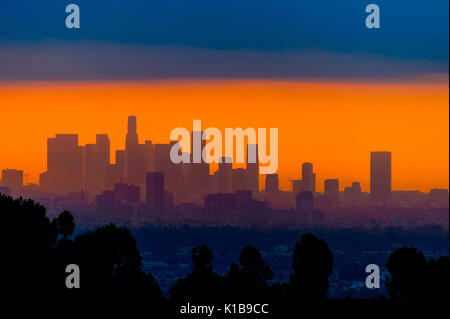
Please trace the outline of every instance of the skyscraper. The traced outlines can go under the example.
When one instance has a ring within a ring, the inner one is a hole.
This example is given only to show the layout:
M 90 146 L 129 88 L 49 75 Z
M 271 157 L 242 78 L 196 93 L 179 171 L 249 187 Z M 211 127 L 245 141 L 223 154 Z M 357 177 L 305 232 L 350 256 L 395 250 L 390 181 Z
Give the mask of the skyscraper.
M 346 187 L 344 190 L 344 198 L 343 200 L 344 206 L 350 207 L 359 206 L 361 205 L 362 197 L 362 192 L 361 187 L 359 182 L 353 182 L 351 187 Z
M 391 198 L 391 152 L 371 152 L 370 191 L 372 203 L 376 205 L 385 205 L 389 203 Z
M 107 172 L 110 161 L 110 142 L 108 136 L 104 134 L 98 134 L 96 137 L 96 144 L 87 144 L 84 148 L 84 189 L 87 194 L 91 195 L 100 194 L 106 187 L 107 183 Z
M 47 143 L 47 172 L 40 174 L 40 185 L 45 189 L 52 192 L 63 193 L 78 192 L 82 190 L 83 182 L 83 148 L 78 145 L 78 135 L 74 134 L 58 134 L 53 138 L 48 138 Z
M 313 205 L 314 201 L 312 192 L 306 191 L 305 191 L 298 193 L 296 196 L 296 206 L 297 222 L 301 224 L 305 224 L 310 223 L 312 222 L 313 214 Z
M 336 203 L 339 199 L 339 180 L 337 179 L 326 179 L 324 183 L 324 192 L 327 197 Z
M 302 191 L 302 180 L 292 180 L 292 190 L 294 194 L 295 195 L 296 195 L 300 192 Z
M 2 170 L 2 186 L 8 187 L 12 190 L 16 190 L 22 188 L 23 184 L 23 172 L 22 170 L 10 169 L 4 169 L 6 170 Z
M 313 172 L 313 164 L 311 163 L 303 163 L 302 166 L 302 187 L 303 191 L 308 191 L 313 193 L 314 195 L 315 191 L 315 175 Z
M 126 139 L 125 158 L 125 173 L 126 179 L 128 184 L 140 185 L 144 183 L 145 177 L 145 151 L 143 145 L 139 145 L 138 139 L 137 128 L 137 120 L 135 116 L 129 116 L 128 119 L 128 126 Z
M 206 140 L 203 139 L 204 131 L 193 131 L 191 134 L 191 160 L 189 166 L 189 176 L 190 184 L 192 188 L 192 192 L 199 194 L 206 194 L 209 189 L 210 173 L 210 168 L 208 163 L 203 161 L 202 153 L 205 148 L 206 144 Z
M 152 173 L 147 173 L 146 178 L 146 201 L 148 206 L 152 209 L 159 212 L 163 211 L 164 207 L 164 174 L 159 172 L 150 172 Z
M 164 173 L 164 185 L 166 190 L 173 193 L 175 198 L 175 203 L 179 200 L 182 189 L 182 166 L 178 164 L 172 163 L 170 156 L 170 150 L 177 142 L 173 141 L 169 144 L 155 144 L 154 152 L 155 170 L 157 172 Z
M 265 200 L 270 202 L 272 203 L 277 202 L 279 193 L 279 181 L 278 174 L 268 174 L 267 176 L 266 174 L 265 187 Z
M 248 144 L 247 147 L 247 180 L 246 178 L 247 190 L 251 190 L 253 194 L 257 194 L 259 191 L 259 164 L 258 149 L 258 145 L 252 144 Z
M 231 158 L 223 157 L 222 156 L 219 166 L 218 170 L 215 175 L 217 184 L 216 191 L 218 193 L 231 193 L 232 191 L 232 162 Z

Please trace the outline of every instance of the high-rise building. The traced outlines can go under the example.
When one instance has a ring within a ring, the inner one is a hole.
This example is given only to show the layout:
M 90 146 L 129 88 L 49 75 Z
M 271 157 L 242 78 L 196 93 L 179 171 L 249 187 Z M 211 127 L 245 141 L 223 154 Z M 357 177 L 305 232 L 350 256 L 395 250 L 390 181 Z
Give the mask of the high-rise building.
M 302 190 L 312 192 L 314 195 L 315 191 L 315 175 L 313 172 L 313 164 L 311 163 L 303 163 L 302 166 Z
M 232 162 L 231 158 L 223 157 L 222 156 L 219 166 L 218 170 L 215 175 L 216 179 L 217 186 L 216 189 L 216 193 L 231 193 L 232 191 Z
M 232 184 L 233 192 L 244 190 L 248 190 L 247 188 L 246 181 L 247 173 L 245 169 L 241 168 L 236 169 L 232 170 Z
M 391 152 L 371 152 L 370 191 L 372 203 L 378 205 L 385 205 L 389 203 L 391 198 Z
M 257 194 L 259 191 L 259 162 L 258 149 L 258 145 L 252 144 L 248 144 L 247 147 L 247 169 L 246 167 L 247 173 L 246 183 L 247 185 L 247 190 L 251 190 L 253 194 Z
M 349 207 L 360 206 L 362 201 L 362 190 L 359 182 L 353 182 L 351 187 L 346 187 L 344 190 L 344 194 L 343 205 Z
M 265 200 L 271 202 L 272 202 L 272 204 L 278 200 L 279 192 L 279 181 L 278 174 L 268 174 L 266 175 L 265 186 Z
M 307 224 L 312 222 L 313 214 L 313 208 L 314 200 L 312 192 L 308 191 L 304 191 L 299 193 L 296 195 L 296 206 L 297 222 L 301 224 Z
M 106 189 L 107 183 L 107 175 L 108 167 L 110 164 L 110 142 L 108 136 L 103 134 L 98 134 L 96 137 L 96 144 L 87 144 L 84 148 L 84 190 L 89 195 L 99 194 Z
M 448 189 L 431 189 L 428 195 L 428 196 L 431 201 L 433 205 L 438 205 L 447 206 L 448 208 L 449 202 L 449 193 Z
M 164 173 L 164 185 L 166 190 L 174 194 L 174 200 L 176 203 L 179 199 L 182 192 L 183 187 L 182 180 L 182 166 L 172 162 L 170 156 L 170 150 L 177 142 L 173 141 L 169 144 L 155 144 L 154 152 L 155 170 L 157 172 Z
M 206 144 L 206 140 L 203 139 L 204 131 L 193 131 L 191 134 L 191 158 L 189 166 L 189 179 L 191 187 L 192 192 L 200 195 L 200 198 L 202 198 L 204 194 L 208 193 L 210 184 L 210 168 L 208 163 L 203 161 L 202 153 L 205 148 Z
M 339 180 L 337 179 L 326 179 L 324 183 L 324 193 L 328 198 L 336 203 L 339 201 Z
M 144 145 L 140 145 L 138 141 L 137 126 L 137 120 L 135 116 L 129 116 L 128 119 L 128 126 L 126 139 L 125 158 L 125 173 L 127 184 L 141 185 L 145 183 L 145 175 L 146 157 Z
M 60 193 L 80 192 L 83 187 L 83 148 L 78 145 L 78 135 L 74 134 L 58 134 L 53 138 L 48 138 L 47 143 L 47 172 L 40 174 L 40 184 L 42 188 L 48 191 Z
M 159 172 L 151 172 L 146 174 L 146 201 L 148 206 L 152 209 L 160 212 L 164 210 L 164 174 Z
M 2 170 L 2 186 L 10 188 L 12 190 L 17 190 L 23 187 L 23 172 L 22 170 L 10 169 L 4 169 L 6 170 Z
M 294 195 L 296 195 L 302 191 L 302 180 L 293 180 L 292 183 L 292 190 Z

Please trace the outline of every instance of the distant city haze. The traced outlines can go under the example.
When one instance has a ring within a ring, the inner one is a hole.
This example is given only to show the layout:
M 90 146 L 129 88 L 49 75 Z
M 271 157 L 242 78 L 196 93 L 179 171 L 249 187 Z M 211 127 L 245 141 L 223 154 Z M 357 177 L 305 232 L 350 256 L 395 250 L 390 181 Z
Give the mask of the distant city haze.
M 192 119 L 201 119 L 204 126 L 222 129 L 229 127 L 277 127 L 279 131 L 279 183 L 281 189 L 290 190 L 290 179 L 301 176 L 301 162 L 312 162 L 317 173 L 317 191 L 323 191 L 323 180 L 338 178 L 342 188 L 351 186 L 353 181 L 361 181 L 362 191 L 370 191 L 370 151 L 388 151 L 392 152 L 392 189 L 428 191 L 432 188 L 449 188 L 449 104 L 448 84 L 430 83 L 367 83 L 297 82 L 268 80 L 250 81 L 200 81 L 174 80 L 164 82 L 70 83 L 0 83 L 1 124 L 0 129 L 0 168 L 24 169 L 24 181 L 38 183 L 39 174 L 46 170 L 47 139 L 61 133 L 79 134 L 79 145 L 95 143 L 96 134 L 108 134 L 111 145 L 111 161 L 115 162 L 114 151 L 125 147 L 126 118 L 133 113 L 139 120 L 139 143 L 147 139 L 157 143 L 168 143 L 171 130 L 176 127 L 192 127 Z M 265 184 L 261 176 L 260 186 Z

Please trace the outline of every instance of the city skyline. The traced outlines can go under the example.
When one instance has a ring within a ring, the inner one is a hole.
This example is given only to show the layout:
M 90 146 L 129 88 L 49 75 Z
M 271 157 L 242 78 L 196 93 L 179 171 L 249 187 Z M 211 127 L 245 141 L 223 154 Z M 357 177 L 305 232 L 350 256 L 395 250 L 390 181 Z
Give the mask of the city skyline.
M 216 188 L 217 192 L 228 192 L 239 190 L 239 186 L 231 188 L 231 176 L 241 170 L 243 165 L 228 164 L 223 157 L 223 164 L 214 164 L 202 163 L 198 165 L 186 164 L 173 164 L 169 159 L 169 150 L 175 141 L 169 141 L 165 144 L 155 144 L 150 140 L 145 140 L 144 144 L 139 144 L 138 124 L 136 116 L 128 116 L 124 151 L 111 149 L 108 134 L 96 134 L 96 144 L 79 145 L 77 134 L 58 134 L 47 139 L 47 171 L 40 174 L 40 181 L 39 186 L 44 190 L 56 190 L 67 193 L 82 190 L 91 195 L 99 195 L 104 190 L 115 188 L 117 183 L 124 183 L 144 187 L 147 173 L 162 174 L 163 182 L 165 177 L 168 189 L 172 194 L 182 192 L 176 185 L 183 181 L 178 178 L 186 179 L 186 169 L 191 169 L 196 179 L 188 182 L 189 187 L 198 187 L 197 191 L 203 194 L 214 193 L 209 181 L 201 181 L 207 176 L 216 177 L 219 184 Z M 389 204 L 392 187 L 392 153 L 388 151 L 375 151 L 370 153 L 370 192 L 373 203 Z M 259 164 L 257 160 L 256 164 L 246 164 L 245 169 L 246 176 L 242 190 L 249 190 L 254 192 L 265 190 L 269 182 L 269 194 L 283 190 L 279 186 L 279 177 L 278 173 L 266 175 L 260 174 L 256 178 Z M 336 192 L 344 192 L 344 201 L 351 202 L 360 202 L 361 185 L 360 181 L 353 181 L 350 187 L 346 187 L 337 179 L 324 179 L 322 192 L 328 197 L 335 200 Z M 290 176 L 291 185 L 288 191 L 298 192 L 307 191 L 316 194 L 318 188 L 314 163 L 305 162 L 299 165 L 301 172 L 300 179 L 294 179 L 295 176 Z M 6 168 L 2 170 L 2 184 L 26 185 L 23 176 L 28 177 L 22 170 Z M 247 157 L 249 147 L 255 147 L 257 152 L 258 146 L 248 144 L 247 149 Z M 115 163 L 111 161 L 111 153 L 115 153 Z M 191 132 L 191 139 L 195 138 L 197 132 Z M 207 141 L 202 141 L 202 148 L 206 145 Z M 260 185 L 260 179 L 265 180 Z
M 0 167 L 23 169 L 27 175 L 26 181 L 36 183 L 46 164 L 46 139 L 58 133 L 78 133 L 80 145 L 93 144 L 96 134 L 108 134 L 112 150 L 124 148 L 124 117 L 135 113 L 140 119 L 140 137 L 159 143 L 167 143 L 171 129 L 178 126 L 191 127 L 192 119 L 198 116 L 206 126 L 225 127 L 279 127 L 279 172 L 281 189 L 289 190 L 290 180 L 300 177 L 299 164 L 312 161 L 317 169 L 318 190 L 323 192 L 323 180 L 339 177 L 342 187 L 349 186 L 355 181 L 360 181 L 363 191 L 369 191 L 370 170 L 368 164 L 370 151 L 389 150 L 394 154 L 392 189 L 427 191 L 432 188 L 448 188 L 448 85 L 434 84 L 361 84 L 248 81 L 226 82 L 182 82 L 128 84 L 124 83 L 108 84 L 40 84 L 36 87 L 24 84 L 0 86 L 0 104 L 9 106 L 4 109 L 5 118 L 9 118 L 0 128 L 3 153 L 0 159 Z M 24 112 L 22 117 L 14 117 L 16 111 Z M 240 105 L 249 105 L 249 111 L 242 109 Z M 280 112 L 272 114 L 275 105 Z M 362 103 L 371 104 L 361 108 Z M 111 160 L 116 156 L 112 151 Z M 241 114 L 238 119 L 233 114 Z M 7 138 L 13 132 L 13 138 Z

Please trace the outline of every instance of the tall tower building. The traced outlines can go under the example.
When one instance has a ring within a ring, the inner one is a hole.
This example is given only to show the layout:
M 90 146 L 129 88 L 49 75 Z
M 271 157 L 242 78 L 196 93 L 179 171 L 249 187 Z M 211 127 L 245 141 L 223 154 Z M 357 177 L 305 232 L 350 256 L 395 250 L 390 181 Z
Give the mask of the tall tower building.
M 279 181 L 278 174 L 268 174 L 266 175 L 265 186 L 265 200 L 273 203 L 274 202 L 278 201 L 279 189 Z
M 296 195 L 302 191 L 302 180 L 292 180 L 292 190 L 294 194 L 295 195 Z
M 165 189 L 170 192 L 174 194 L 175 198 L 175 202 L 177 202 L 183 189 L 182 184 L 182 166 L 178 164 L 174 164 L 171 160 L 170 155 L 170 149 L 178 142 L 172 141 L 168 144 L 155 144 L 154 149 L 154 159 L 155 171 L 159 172 L 164 174 Z
M 126 149 L 138 145 L 137 125 L 137 120 L 136 116 L 129 116 L 128 119 L 127 131 L 126 140 Z
M 137 169 L 138 161 L 138 145 L 137 125 L 137 121 L 135 116 L 129 116 L 128 119 L 127 133 L 126 137 L 125 158 L 125 170 L 126 182 L 129 184 L 133 184 L 137 185 L 138 183 Z
M 107 170 L 110 163 L 110 142 L 108 136 L 104 134 L 98 134 L 96 137 L 96 144 L 87 144 L 84 148 L 84 189 L 88 195 L 95 195 L 101 193 L 101 191 L 105 190 L 107 183 Z
M 324 183 L 324 191 L 325 195 L 333 201 L 336 202 L 338 202 L 339 198 L 339 180 L 337 179 L 326 179 Z
M 252 144 L 247 144 L 247 180 L 246 182 L 248 190 L 252 191 L 253 194 L 257 194 L 259 191 L 259 164 L 258 149 L 258 145 Z
M 311 163 L 303 163 L 302 166 L 302 187 L 303 191 L 308 191 L 313 193 L 314 195 L 315 189 L 315 175 L 313 172 L 313 164 Z
M 231 158 L 227 157 L 222 157 L 220 162 L 219 165 L 218 171 L 216 172 L 217 178 L 217 183 L 218 183 L 216 191 L 220 193 L 231 193 L 232 191 L 232 172 L 233 174 L 232 166 L 232 162 Z
M 83 148 L 78 145 L 78 135 L 74 134 L 58 134 L 53 138 L 48 138 L 47 143 L 47 172 L 40 174 L 40 185 L 45 189 L 52 192 L 63 193 L 78 192 L 82 190 L 83 182 Z
M 344 190 L 344 195 L 343 202 L 344 206 L 351 207 L 356 207 L 361 205 L 362 197 L 362 192 L 361 187 L 359 182 L 353 182 L 351 187 L 346 187 Z
M 191 134 L 191 160 L 190 167 L 191 179 L 191 186 L 193 187 L 193 191 L 199 193 L 204 194 L 208 191 L 209 187 L 210 167 L 208 163 L 203 161 L 202 153 L 205 148 L 206 144 L 206 140 L 203 139 L 204 131 L 193 131 Z
M 164 210 L 164 174 L 159 172 L 150 172 L 152 173 L 147 173 L 146 178 L 146 201 L 148 206 L 152 209 L 160 212 Z
M 127 184 L 141 185 L 145 185 L 146 161 L 146 151 L 145 144 L 140 145 L 138 141 L 137 126 L 137 121 L 135 116 L 130 116 L 128 119 L 128 126 L 126 139 L 125 158 L 125 175 Z
M 391 198 L 391 152 L 372 152 L 371 155 L 370 183 L 370 191 L 372 203 L 376 205 L 385 205 L 389 203 Z

